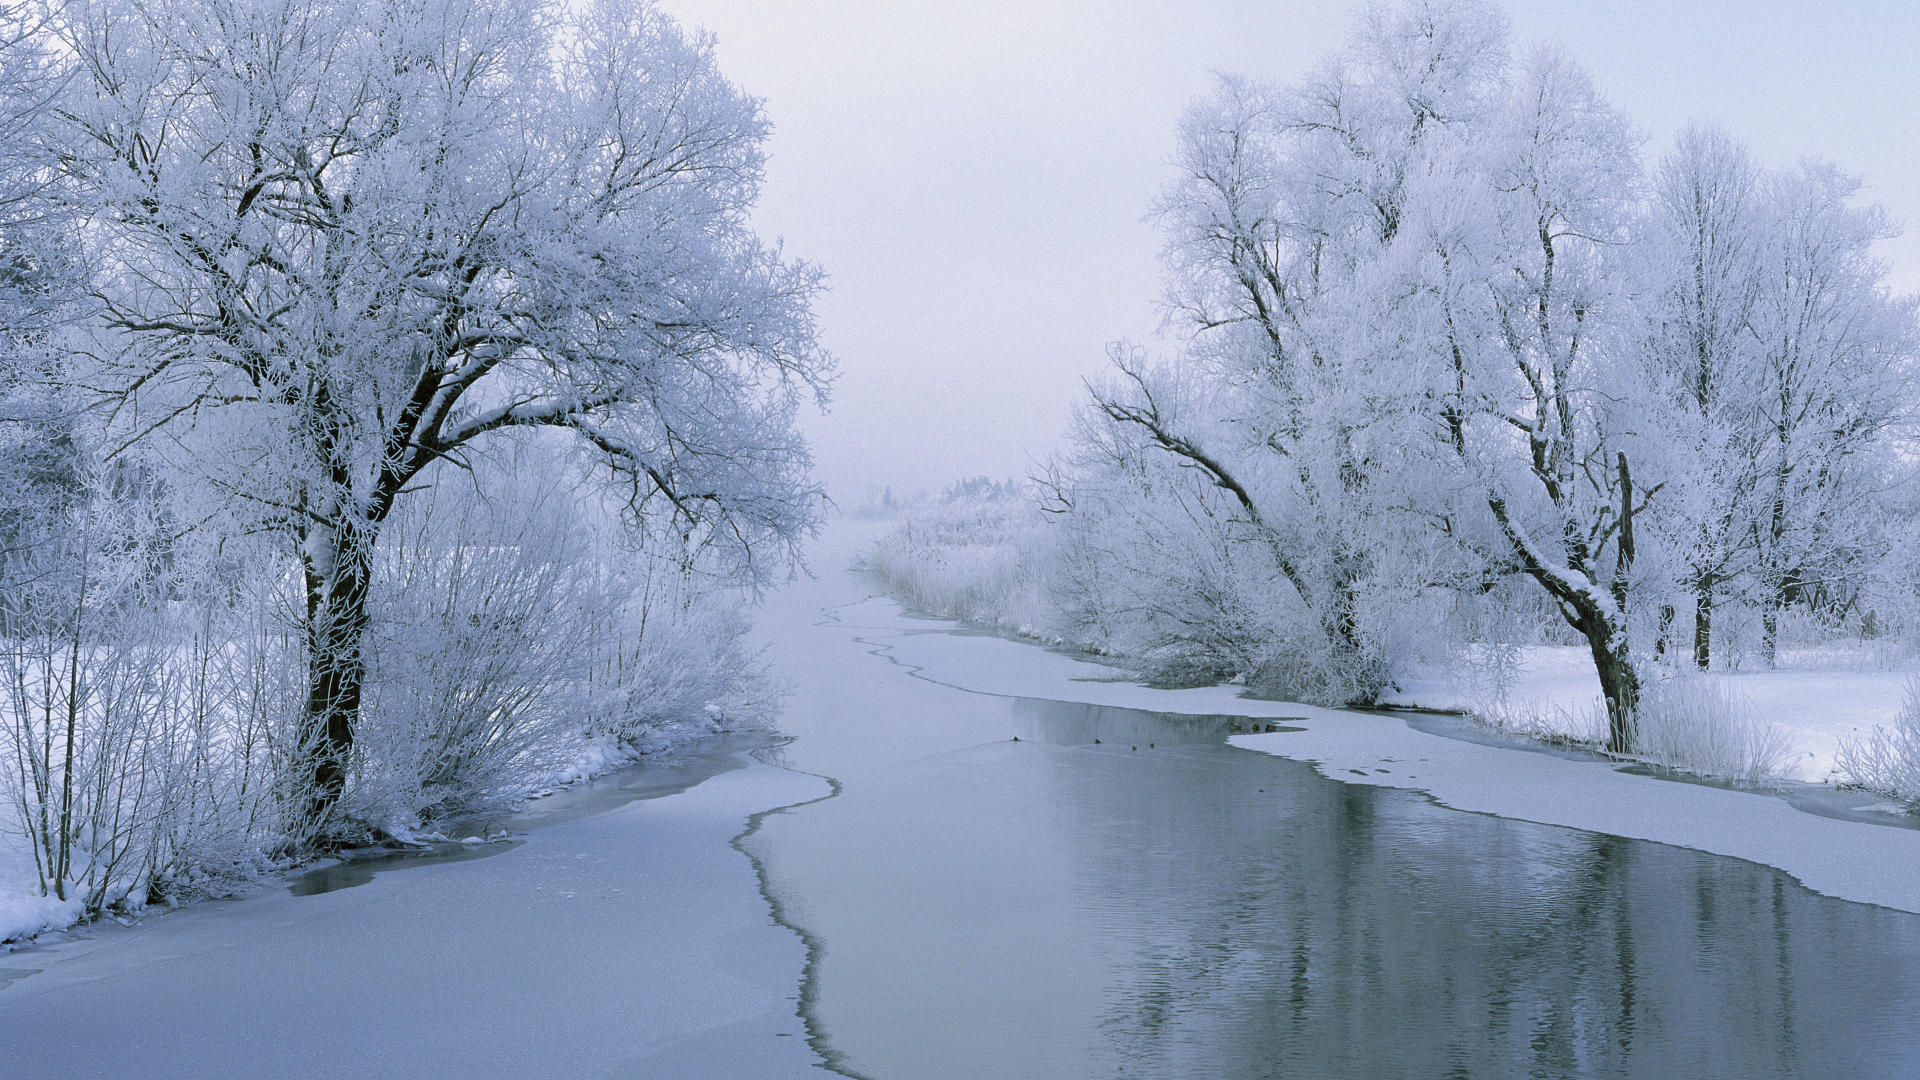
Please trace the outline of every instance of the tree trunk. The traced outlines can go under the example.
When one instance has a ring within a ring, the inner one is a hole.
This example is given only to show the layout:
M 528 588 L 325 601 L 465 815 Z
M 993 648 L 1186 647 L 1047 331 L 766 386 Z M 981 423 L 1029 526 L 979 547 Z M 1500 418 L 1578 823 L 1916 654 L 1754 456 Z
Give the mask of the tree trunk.
M 1632 752 L 1636 735 L 1636 722 L 1641 693 L 1640 679 L 1623 638 L 1613 633 L 1608 626 L 1587 624 L 1580 627 L 1587 637 L 1605 700 L 1608 714 L 1607 750 L 1618 755 Z
M 1608 710 L 1607 751 L 1620 754 L 1631 753 L 1636 739 L 1635 723 L 1641 695 L 1640 677 L 1630 652 L 1627 623 L 1636 550 L 1634 488 L 1626 453 L 1618 454 L 1616 479 L 1619 501 L 1616 560 L 1612 581 L 1604 592 L 1576 530 L 1568 529 L 1570 557 L 1564 565 L 1549 565 L 1514 521 L 1503 498 L 1489 491 L 1488 505 L 1524 569 L 1554 597 L 1565 620 L 1587 640 Z
M 1772 668 L 1777 664 L 1779 617 L 1782 606 L 1776 596 L 1769 595 L 1764 602 L 1762 614 L 1762 637 L 1761 648 L 1763 660 L 1767 667 Z
M 1714 599 L 1714 582 L 1711 576 L 1703 575 L 1695 580 L 1695 603 L 1693 661 L 1697 669 L 1707 672 L 1711 664 L 1711 633 Z
M 1559 570 L 1546 565 L 1513 524 L 1503 500 L 1494 495 L 1488 502 L 1514 549 L 1524 570 L 1552 595 L 1568 625 L 1580 633 L 1589 645 L 1608 711 L 1607 750 L 1614 753 L 1631 753 L 1635 740 L 1635 720 L 1641 696 L 1640 677 L 1630 652 L 1625 623 L 1632 557 L 1631 526 L 1624 527 L 1621 538 L 1623 549 L 1612 590 L 1616 605 L 1610 612 L 1596 594 L 1597 588 L 1575 588 L 1569 580 L 1576 574 L 1597 586 L 1594 575 L 1583 566 Z
M 1347 704 L 1371 705 L 1381 689 L 1376 658 L 1371 654 L 1361 632 L 1356 582 L 1359 574 L 1353 565 L 1356 559 L 1344 550 L 1335 560 L 1335 571 L 1331 585 L 1331 611 L 1322 618 L 1322 625 L 1328 635 L 1340 676 L 1346 684 L 1342 691 Z
M 1617 623 L 1596 610 L 1585 620 L 1591 624 L 1586 631 L 1609 712 L 1608 749 L 1615 753 L 1630 753 L 1637 738 L 1635 729 L 1641 689 L 1638 673 L 1629 652 L 1627 619 L 1636 553 L 1634 487 L 1627 454 L 1623 451 L 1617 454 L 1617 481 L 1619 493 L 1618 530 L 1614 576 L 1610 590 L 1616 606 Z
M 302 720 L 310 765 L 309 788 L 301 817 L 295 824 L 298 832 L 309 837 L 322 835 L 344 790 L 347 765 L 355 734 L 365 678 L 364 637 L 369 624 L 370 554 L 357 529 L 344 529 L 332 544 L 331 566 L 319 565 L 310 557 L 307 561 L 307 607 L 308 693 Z

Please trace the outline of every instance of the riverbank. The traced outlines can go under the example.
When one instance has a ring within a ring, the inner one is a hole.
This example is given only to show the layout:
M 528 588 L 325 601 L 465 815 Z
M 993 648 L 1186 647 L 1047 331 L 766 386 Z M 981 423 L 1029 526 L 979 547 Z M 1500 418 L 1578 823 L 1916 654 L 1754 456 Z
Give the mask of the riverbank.
M 837 611 L 837 618 L 922 678 L 974 692 L 1201 715 L 1233 715 L 1300 728 L 1278 734 L 1236 734 L 1229 741 L 1242 748 L 1310 762 L 1325 776 L 1346 783 L 1417 790 L 1447 807 L 1658 842 L 1743 859 L 1781 869 L 1820 894 L 1920 913 L 1920 831 L 1837 819 L 1804 812 L 1771 795 L 1680 783 L 1626 771 L 1609 762 L 1572 760 L 1525 750 L 1477 744 L 1418 730 L 1399 717 L 1246 698 L 1230 686 L 1161 691 L 1131 682 L 1128 672 L 982 633 L 959 636 L 928 631 L 957 629 L 957 624 L 908 617 L 894 600 L 878 596 Z M 1863 792 L 1862 804 L 1881 801 Z
M 1887 1075 L 1887 1063 L 1917 1060 L 1903 1017 L 1919 993 L 1920 922 L 1913 914 L 1820 896 L 1773 868 L 1674 846 L 1448 808 L 1424 791 L 1336 781 L 1351 774 L 1229 744 L 1257 726 L 1307 727 L 1289 705 L 1243 701 L 1228 688 L 1142 697 L 1121 670 L 948 623 L 910 617 L 821 544 L 818 580 L 795 584 L 760 620 L 769 655 L 795 687 L 780 724 L 793 737 L 780 762 L 837 778 L 839 796 L 769 818 L 745 846 L 763 861 L 769 897 L 817 944 L 803 977 L 803 1011 L 827 1061 L 848 1074 L 878 1078 L 1375 1076 L 1524 1075 L 1671 1080 L 1711 1075 Z M 1529 749 L 1511 767 L 1523 770 L 1550 755 Z M 1405 714 L 1372 719 L 1405 731 Z
M 799 936 L 770 919 L 754 867 L 731 846 L 754 815 L 826 794 L 825 781 L 774 767 L 735 747 L 722 768 L 699 767 L 613 809 L 580 805 L 594 789 L 565 793 L 552 821 L 523 842 L 489 857 L 373 876 L 363 884 L 309 895 L 264 890 L 238 902 L 204 902 L 129 928 L 102 923 L 0 958 L 0 1036 L 10 1074 L 71 1078 L 145 1076 L 450 1077 L 575 1075 L 780 1077 L 818 1074 L 797 1009 L 796 979 L 806 952 Z
M 663 765 L 670 776 L 681 763 L 709 758 L 711 747 L 736 736 L 765 743 L 768 735 L 718 729 L 710 723 L 677 725 L 638 744 L 620 744 L 604 739 L 577 745 L 568 759 L 528 786 L 533 790 L 517 807 L 467 820 L 435 822 L 432 828 L 399 838 L 407 847 L 363 849 L 259 872 L 255 877 L 233 881 L 227 900 L 332 873 L 348 879 L 379 865 L 417 865 L 485 855 L 484 844 L 494 829 L 510 831 L 548 820 L 564 806 L 602 801 L 605 791 L 630 784 L 651 765 Z M 12 807 L 0 807 L 0 955 L 33 945 L 41 937 L 87 926 L 90 920 L 80 897 L 61 898 L 40 893 L 35 865 L 17 823 L 3 819 Z M 201 897 L 172 905 L 111 911 L 100 918 L 125 926 L 144 918 L 161 916 L 204 901 Z M 477 832 L 484 834 L 479 845 L 466 842 Z
M 1229 688 L 1153 692 L 1102 665 L 905 614 L 841 562 L 843 532 L 815 552 L 820 574 L 772 596 L 754 631 L 789 686 L 777 744 L 613 809 L 580 806 L 491 856 L 380 874 L 332 891 L 205 904 L 126 930 L 109 924 L 0 962 L 42 968 L 0 987 L 0 1042 L 23 1075 L 802 1077 L 908 1078 L 1321 1075 L 1428 1076 L 1438 1062 L 1465 1074 L 1678 1080 L 1703 1075 L 1874 1075 L 1920 1056 L 1905 1017 L 1920 994 L 1920 921 L 1908 913 L 1816 895 L 1766 865 L 1527 819 L 1558 792 L 1595 823 L 1649 791 L 1770 800 L 1617 773 L 1607 762 L 1559 759 L 1412 731 L 1402 716 L 1354 714 L 1238 699 Z M 1456 813 L 1478 785 L 1512 789 L 1512 813 Z M 1651 816 L 1693 817 L 1694 803 L 1653 804 Z M 1914 863 L 1911 853 L 1876 847 L 1881 863 Z M 1800 835 L 1798 820 L 1752 827 Z

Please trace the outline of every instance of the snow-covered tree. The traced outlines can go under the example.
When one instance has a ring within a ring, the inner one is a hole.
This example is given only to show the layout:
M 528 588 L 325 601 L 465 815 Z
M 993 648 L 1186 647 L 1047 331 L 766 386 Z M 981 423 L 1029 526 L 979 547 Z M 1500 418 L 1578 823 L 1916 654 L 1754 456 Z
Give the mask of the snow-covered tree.
M 1637 140 L 1625 119 L 1599 96 L 1586 74 L 1560 53 L 1542 49 L 1518 70 L 1501 111 L 1470 152 L 1453 160 L 1452 199 L 1437 200 L 1423 220 L 1424 266 L 1439 306 L 1433 347 L 1452 369 L 1441 415 L 1456 462 L 1484 493 L 1485 503 L 1520 568 L 1551 596 L 1567 622 L 1590 646 L 1609 712 L 1609 748 L 1630 750 L 1641 681 L 1629 626 L 1639 516 L 1652 485 L 1635 483 L 1633 461 L 1659 435 L 1645 367 L 1629 336 L 1632 300 L 1611 253 L 1627 242 L 1637 176 Z
M 1609 747 L 1630 751 L 1645 666 L 1658 658 L 1683 608 L 1691 612 L 1692 663 L 1711 664 L 1718 608 L 1757 614 L 1769 656 L 1788 607 L 1848 608 L 1884 531 L 1883 494 L 1905 466 L 1896 434 L 1911 418 L 1914 308 L 1888 297 L 1868 246 L 1885 231 L 1878 213 L 1852 205 L 1853 186 L 1822 165 L 1767 173 L 1724 134 L 1690 129 L 1645 183 L 1638 135 L 1574 62 L 1552 48 L 1513 58 L 1498 9 L 1476 0 L 1377 7 L 1337 59 L 1294 88 L 1227 79 L 1187 113 L 1178 132 L 1178 179 L 1155 209 L 1166 234 L 1169 325 L 1184 333 L 1179 354 L 1157 365 L 1126 345 L 1075 431 L 1075 452 L 1052 484 L 1064 516 L 1126 520 L 1155 536 L 1132 547 L 1101 534 L 1113 566 L 1075 560 L 1070 608 L 1081 623 L 1113 622 L 1097 595 L 1199 641 L 1266 632 L 1324 640 L 1349 696 L 1367 698 L 1392 668 L 1386 618 L 1446 589 L 1469 605 L 1527 580 L 1591 652 L 1607 703 Z M 1178 535 L 1206 574 L 1177 574 L 1166 551 Z
M 1868 535 L 1884 517 L 1881 498 L 1898 467 L 1893 436 L 1913 416 L 1913 307 L 1888 296 L 1870 245 L 1888 232 L 1881 212 L 1852 202 L 1858 183 L 1817 162 L 1772 171 L 1756 168 L 1739 145 L 1716 131 L 1687 130 L 1657 170 L 1646 235 L 1634 253 L 1646 270 L 1649 347 L 1689 411 L 1684 459 L 1673 472 L 1691 535 L 1674 539 L 1685 548 L 1684 584 L 1694 611 L 1692 657 L 1700 669 L 1711 665 L 1714 610 L 1726 599 L 1760 613 L 1762 658 L 1773 662 L 1781 614 L 1796 604 L 1844 608 L 1880 544 Z
M 1401 558 L 1414 546 L 1393 543 L 1396 530 L 1428 527 L 1436 507 L 1397 474 L 1414 466 L 1407 417 L 1421 406 L 1421 385 L 1404 371 L 1402 355 L 1369 330 L 1378 320 L 1373 278 L 1395 244 L 1420 177 L 1489 106 L 1504 56 L 1505 20 L 1487 4 L 1463 1 L 1376 10 L 1349 50 L 1297 89 L 1276 90 L 1229 78 L 1185 116 L 1179 132 L 1180 177 L 1156 208 L 1167 237 L 1169 323 L 1189 337 L 1180 372 L 1151 375 L 1124 350 L 1112 391 L 1096 391 L 1096 406 L 1117 432 L 1178 461 L 1200 482 L 1232 496 L 1226 510 L 1256 542 L 1330 647 L 1331 682 L 1317 696 L 1366 700 L 1385 676 L 1377 623 L 1367 612 L 1366 595 L 1410 587 L 1432 569 Z M 1199 379 L 1210 385 L 1206 394 L 1181 393 L 1171 384 Z
M 472 0 L 80 0 L 57 7 L 55 25 L 74 68 L 61 104 L 70 171 L 100 266 L 97 290 L 106 314 L 80 382 L 110 406 L 110 439 L 164 463 L 189 524 L 280 534 L 304 584 L 308 679 L 304 765 L 314 811 L 330 808 L 341 791 L 363 691 L 372 561 L 384 522 L 431 465 L 458 466 L 520 429 L 557 429 L 574 437 L 585 466 L 623 493 L 629 513 L 670 522 L 675 535 L 752 584 L 779 574 L 818 511 L 806 451 L 791 422 L 802 399 L 823 398 L 829 373 L 808 308 L 820 277 L 757 240 L 745 221 L 760 182 L 765 121 L 758 104 L 720 76 L 708 37 L 687 35 L 650 4 Z
M 1695 531 L 1685 549 L 1684 587 L 1693 606 L 1691 659 L 1702 671 L 1711 665 L 1713 617 L 1718 599 L 1746 571 L 1750 550 L 1747 514 L 1756 484 L 1752 323 L 1758 298 L 1759 251 L 1764 241 L 1759 171 L 1739 144 L 1719 131 L 1696 127 L 1685 130 L 1654 172 L 1649 219 L 1640 252 L 1648 271 L 1646 310 L 1650 323 L 1648 344 L 1689 408 L 1693 432 L 1687 448 L 1690 463 L 1683 487 Z
M 1876 521 L 1876 501 L 1896 467 L 1891 436 L 1916 416 L 1914 356 L 1920 345 L 1914 300 L 1889 297 L 1871 245 L 1891 232 L 1882 210 L 1853 204 L 1860 182 L 1824 164 L 1809 162 L 1775 174 L 1767 185 L 1764 241 L 1758 253 L 1757 296 L 1749 322 L 1753 345 L 1755 503 L 1750 524 L 1755 563 L 1753 602 L 1761 611 L 1763 660 L 1774 663 L 1781 614 L 1813 593 L 1837 594 L 1862 571 Z
M 32 8 L 23 4 L 0 5 L 0 605 L 7 604 L 9 570 L 23 574 L 33 546 L 65 516 L 82 487 L 73 443 L 71 405 L 51 377 L 56 355 L 49 335 L 77 313 L 78 271 L 64 241 L 67 222 L 54 192 L 58 176 L 56 156 L 48 141 L 48 104 L 59 85 L 59 74 Z

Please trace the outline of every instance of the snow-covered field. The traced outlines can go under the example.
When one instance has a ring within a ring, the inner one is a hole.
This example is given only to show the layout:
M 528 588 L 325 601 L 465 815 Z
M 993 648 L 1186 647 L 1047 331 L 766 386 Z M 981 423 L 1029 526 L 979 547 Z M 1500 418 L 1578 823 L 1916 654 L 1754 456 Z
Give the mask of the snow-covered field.
M 1913 668 L 1846 668 L 1847 658 L 1820 654 L 1802 658 L 1790 656 L 1775 670 L 1718 672 L 1706 677 L 1730 693 L 1757 722 L 1775 724 L 1785 736 L 1790 748 L 1781 777 L 1812 782 L 1833 782 L 1849 780 L 1835 763 L 1843 739 L 1893 722 L 1903 702 L 1907 683 L 1919 674 Z M 1467 670 L 1416 669 L 1395 679 L 1395 688 L 1383 696 L 1382 704 L 1477 713 L 1495 706 L 1509 716 L 1522 717 L 1538 728 L 1589 740 L 1598 734 L 1585 726 L 1601 704 L 1601 695 L 1590 654 L 1582 647 L 1533 646 L 1523 649 L 1503 688 L 1486 674 Z

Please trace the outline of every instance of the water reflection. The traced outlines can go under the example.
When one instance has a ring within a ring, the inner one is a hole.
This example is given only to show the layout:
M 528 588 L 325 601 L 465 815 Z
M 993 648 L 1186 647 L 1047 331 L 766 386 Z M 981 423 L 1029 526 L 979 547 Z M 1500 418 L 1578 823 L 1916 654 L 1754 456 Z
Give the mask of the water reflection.
M 1191 717 L 894 687 L 900 710 L 876 713 L 867 732 L 877 749 L 799 739 L 790 749 L 797 765 L 842 776 L 843 795 L 769 822 L 762 838 L 771 888 L 819 944 L 819 970 L 808 977 L 812 1020 L 852 1073 L 880 1077 L 1495 1077 L 1912 1076 L 1920 1061 L 1920 917 L 1819 897 L 1770 868 L 1678 848 L 1449 810 L 1416 793 L 1330 782 L 1307 765 L 1224 745 L 1241 718 Z
M 1331 782 L 1303 764 L 1221 747 L 1098 762 L 1054 758 L 1045 782 L 1056 790 L 1082 897 L 1112 935 L 1117 956 L 1102 1027 L 1133 1076 L 1630 1077 L 1909 1075 L 1920 1063 L 1920 918 L 1816 896 L 1770 868 L 1661 845 L 1447 810 L 1414 793 Z
M 1027 698 L 1008 699 L 1022 738 L 1067 746 L 1112 745 L 1136 749 L 1180 745 L 1220 745 L 1232 734 L 1303 730 L 1285 723 L 1289 718 L 1255 720 L 1229 715 L 1184 715 Z

